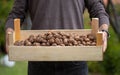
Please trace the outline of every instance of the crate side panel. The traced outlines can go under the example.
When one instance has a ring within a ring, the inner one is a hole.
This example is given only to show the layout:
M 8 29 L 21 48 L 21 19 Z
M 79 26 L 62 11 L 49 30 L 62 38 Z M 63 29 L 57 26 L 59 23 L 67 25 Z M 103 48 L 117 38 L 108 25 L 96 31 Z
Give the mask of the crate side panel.
M 103 59 L 103 55 L 102 48 L 100 47 L 38 47 L 40 46 L 36 47 L 21 47 L 11 46 L 9 47 L 10 51 L 9 49 L 9 54 L 10 60 L 19 61 L 102 61 Z

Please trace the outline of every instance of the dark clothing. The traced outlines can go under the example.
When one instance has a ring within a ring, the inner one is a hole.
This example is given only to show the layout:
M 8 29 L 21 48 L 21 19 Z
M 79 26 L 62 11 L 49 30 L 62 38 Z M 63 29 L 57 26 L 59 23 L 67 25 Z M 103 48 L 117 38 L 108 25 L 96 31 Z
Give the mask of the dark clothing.
M 28 66 L 29 69 L 28 74 L 31 75 L 88 75 L 88 68 L 86 62 L 29 62 L 29 68 Z
M 6 23 L 6 28 L 10 27 L 13 28 L 13 19 L 16 18 L 20 18 L 22 23 L 25 17 L 25 14 L 28 10 L 29 12 L 31 17 L 32 23 L 32 30 L 47 29 L 82 29 L 84 28 L 83 19 L 83 15 L 85 7 L 87 7 L 90 14 L 90 18 L 96 17 L 94 18 L 99 18 L 100 22 L 100 25 L 105 24 L 109 25 L 109 22 L 108 17 L 100 0 L 15 0 L 15 2 L 12 10 L 10 14 L 9 15 L 8 19 Z M 88 70 L 85 62 L 76 62 L 78 63 L 72 62 L 29 62 L 28 67 L 28 74 L 31 75 L 87 75 Z
M 77 29 L 84 28 L 83 21 L 83 15 L 85 7 L 87 7 L 91 18 L 94 17 L 98 17 L 100 20 L 100 25 L 104 24 L 108 24 L 109 26 L 109 21 L 106 13 L 104 9 L 103 5 L 102 5 L 100 0 L 69 0 L 15 0 L 15 2 L 12 10 L 10 14 L 9 15 L 8 19 L 6 23 L 6 27 L 12 27 L 13 29 L 13 19 L 16 18 L 20 18 L 23 23 L 25 16 L 25 14 L 28 10 L 29 12 L 31 17 L 32 23 L 32 29 L 36 30 L 41 29 Z

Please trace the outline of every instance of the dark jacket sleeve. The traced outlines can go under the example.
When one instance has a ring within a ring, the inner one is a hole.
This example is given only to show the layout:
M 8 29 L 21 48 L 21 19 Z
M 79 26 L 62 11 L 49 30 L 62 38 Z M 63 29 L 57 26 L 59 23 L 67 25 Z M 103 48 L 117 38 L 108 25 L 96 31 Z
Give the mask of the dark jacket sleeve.
M 24 20 L 27 9 L 27 0 L 15 0 L 14 3 L 13 7 L 10 13 L 9 14 L 9 15 L 6 22 L 6 26 L 4 27 L 8 28 L 9 28 L 9 27 L 14 29 L 14 19 L 16 18 L 20 18 L 21 22 L 21 24 Z
M 88 8 L 88 11 L 90 15 L 90 18 L 99 18 L 99 25 L 105 24 L 109 25 L 109 17 L 104 8 L 104 5 L 103 5 L 101 0 L 85 0 L 86 7 Z

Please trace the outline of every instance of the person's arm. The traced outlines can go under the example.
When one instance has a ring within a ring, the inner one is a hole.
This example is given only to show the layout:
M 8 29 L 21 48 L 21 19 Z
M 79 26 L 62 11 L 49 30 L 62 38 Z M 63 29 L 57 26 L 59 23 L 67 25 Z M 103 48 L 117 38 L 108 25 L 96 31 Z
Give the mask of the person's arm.
M 89 15 L 90 13 L 90 18 L 99 18 L 99 26 L 100 24 L 99 29 L 101 31 L 103 31 L 103 42 L 104 40 L 103 45 L 103 50 L 105 53 L 105 51 L 107 47 L 107 41 L 108 33 L 105 31 L 108 31 L 109 25 L 109 19 L 108 14 L 107 14 L 101 1 L 102 0 L 91 0 L 93 1 L 89 0 L 85 0 L 85 4 L 88 9 Z
M 8 53 L 8 34 L 9 32 L 13 32 L 14 28 L 14 20 L 15 18 L 19 18 L 21 21 L 21 23 L 24 21 L 25 15 L 27 11 L 27 0 L 15 0 L 14 3 L 13 7 L 10 13 L 9 14 L 8 18 L 7 19 L 5 28 L 6 30 L 6 50 Z
M 10 13 L 9 14 L 9 15 L 6 22 L 6 29 L 9 28 L 15 29 L 14 28 L 14 27 L 13 23 L 15 18 L 17 18 L 21 19 L 21 23 L 24 21 L 25 15 L 27 11 L 27 0 L 15 0 L 14 3 L 13 7 Z

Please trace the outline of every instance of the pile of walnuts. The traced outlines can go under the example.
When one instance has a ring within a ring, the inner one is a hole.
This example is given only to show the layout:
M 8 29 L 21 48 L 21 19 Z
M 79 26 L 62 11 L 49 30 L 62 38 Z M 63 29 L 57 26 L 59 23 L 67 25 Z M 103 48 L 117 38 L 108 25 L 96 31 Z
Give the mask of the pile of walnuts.
M 47 33 L 36 35 L 38 36 L 32 35 L 30 35 L 26 40 L 16 41 L 14 44 L 14 45 L 19 46 L 95 46 L 96 44 L 96 39 L 90 34 L 84 35 L 80 35 L 75 33 L 71 33 L 57 32 L 45 32 Z

